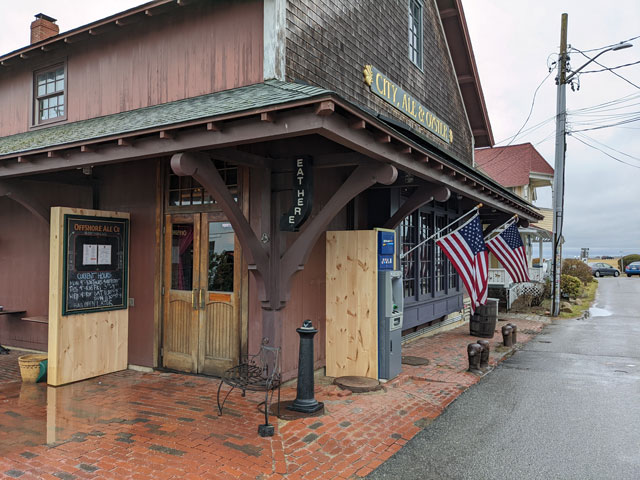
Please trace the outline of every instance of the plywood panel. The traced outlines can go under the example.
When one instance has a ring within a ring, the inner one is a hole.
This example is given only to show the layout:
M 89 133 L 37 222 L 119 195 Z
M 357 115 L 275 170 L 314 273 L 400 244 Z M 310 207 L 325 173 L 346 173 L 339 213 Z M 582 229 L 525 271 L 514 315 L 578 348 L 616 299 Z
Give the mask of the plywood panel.
M 109 373 L 127 368 L 128 322 L 128 309 L 86 314 L 62 316 L 63 232 L 64 214 L 92 215 L 119 218 L 130 218 L 128 213 L 53 207 L 51 221 L 50 256 L 50 273 L 48 383 L 54 386 L 61 385 Z
M 376 231 L 332 231 L 326 233 L 326 365 L 327 375 L 335 377 L 351 375 L 363 376 L 378 379 L 377 320 L 377 276 Z

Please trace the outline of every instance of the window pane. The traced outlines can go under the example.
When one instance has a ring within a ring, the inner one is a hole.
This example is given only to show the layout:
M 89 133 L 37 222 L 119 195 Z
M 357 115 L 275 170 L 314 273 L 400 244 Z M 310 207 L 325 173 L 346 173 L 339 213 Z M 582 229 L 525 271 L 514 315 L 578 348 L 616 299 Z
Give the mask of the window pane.
M 57 106 L 58 102 L 58 97 L 51 97 L 49 100 L 49 106 L 52 107 Z
M 419 248 L 420 267 L 419 282 L 420 295 L 430 294 L 432 290 L 432 278 L 431 273 L 434 243 L 432 239 L 431 241 L 427 242 Z M 417 241 L 422 242 L 432 234 L 432 229 L 433 215 L 424 213 L 420 213 L 419 237 Z
M 445 285 L 446 263 L 448 261 L 441 248 L 437 248 L 435 255 L 435 291 L 440 292 L 445 289 Z M 436 216 L 436 228 L 439 232 L 446 224 L 446 217 L 442 216 Z
M 169 172 L 169 191 L 168 193 L 170 206 L 189 206 L 216 203 L 207 191 L 196 181 L 189 177 L 179 177 L 172 172 Z M 214 164 L 228 188 L 230 193 L 237 202 L 238 199 L 238 178 L 237 167 L 221 162 L 216 161 Z
M 56 78 L 56 80 L 63 80 L 64 78 L 64 69 L 65 68 L 61 67 L 55 72 Z
M 174 224 L 172 227 L 172 242 L 171 257 L 172 261 L 171 276 L 171 289 L 178 290 L 192 290 L 193 281 L 193 238 L 194 230 L 192 224 Z
M 44 95 L 46 92 L 46 88 L 44 84 L 39 84 L 38 86 L 37 95 L 40 96 Z
M 54 92 L 55 90 L 55 83 L 51 82 L 47 82 L 46 87 L 46 93 L 49 94 Z
M 422 5 L 415 0 L 410 0 L 409 19 L 409 54 L 410 58 L 417 66 L 422 67 L 422 45 L 423 41 L 422 36 Z
M 47 120 L 49 118 L 48 115 L 48 109 L 44 109 L 46 110 L 41 110 L 40 115 L 40 119 L 43 120 Z
M 209 222 L 209 251 L 208 274 L 208 290 L 212 291 L 233 292 L 234 276 L 234 234 L 230 222 Z
M 416 272 L 415 266 L 416 252 L 415 250 L 401 260 L 401 266 L 403 274 L 403 281 L 404 297 L 415 297 L 415 282 Z M 416 238 L 415 213 L 405 218 L 401 224 L 400 228 L 402 251 L 407 252 L 416 245 Z
M 58 91 L 62 91 L 64 88 L 64 80 L 57 80 L 55 83 L 55 90 Z

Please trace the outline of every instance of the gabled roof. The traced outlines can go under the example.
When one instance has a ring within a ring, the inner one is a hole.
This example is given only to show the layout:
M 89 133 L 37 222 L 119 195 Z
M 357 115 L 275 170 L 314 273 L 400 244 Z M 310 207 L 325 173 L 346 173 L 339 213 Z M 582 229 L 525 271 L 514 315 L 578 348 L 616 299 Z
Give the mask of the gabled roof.
M 10 67 L 23 60 L 36 58 L 58 48 L 62 48 L 68 43 L 74 43 L 82 39 L 88 40 L 111 29 L 117 29 L 122 27 L 150 17 L 169 12 L 174 9 L 189 4 L 191 0 L 154 0 L 110 16 L 53 36 L 20 48 L 11 52 L 4 54 L 0 51 L 0 67 Z
M 554 170 L 530 143 L 517 145 L 480 149 L 475 150 L 475 163 L 477 168 L 505 187 L 513 187 L 526 185 L 530 183 L 530 173 L 553 176 Z
M 476 63 L 461 0 L 437 0 L 437 4 L 456 74 L 459 86 L 475 142 L 475 148 L 494 146 L 494 140 Z

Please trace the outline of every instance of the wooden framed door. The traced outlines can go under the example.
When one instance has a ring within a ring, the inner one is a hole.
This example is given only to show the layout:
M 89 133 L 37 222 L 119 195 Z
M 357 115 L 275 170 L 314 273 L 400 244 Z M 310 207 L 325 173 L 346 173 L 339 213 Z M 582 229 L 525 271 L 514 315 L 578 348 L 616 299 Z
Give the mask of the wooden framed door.
M 186 372 L 218 375 L 238 362 L 240 346 L 238 295 L 241 277 L 238 247 L 231 225 L 221 213 L 167 214 L 165 235 L 163 345 L 163 367 Z
M 221 214 L 203 213 L 201 217 L 201 238 L 202 252 L 200 258 L 201 263 L 199 307 L 200 311 L 198 372 L 214 375 L 219 375 L 225 370 L 238 363 L 240 349 L 239 306 L 238 297 L 241 275 L 239 269 L 241 265 L 239 250 L 231 224 Z
M 165 224 L 164 299 L 163 340 L 163 367 L 186 372 L 197 372 L 199 314 L 198 309 L 198 298 L 199 272 L 201 245 L 200 214 L 167 215 Z

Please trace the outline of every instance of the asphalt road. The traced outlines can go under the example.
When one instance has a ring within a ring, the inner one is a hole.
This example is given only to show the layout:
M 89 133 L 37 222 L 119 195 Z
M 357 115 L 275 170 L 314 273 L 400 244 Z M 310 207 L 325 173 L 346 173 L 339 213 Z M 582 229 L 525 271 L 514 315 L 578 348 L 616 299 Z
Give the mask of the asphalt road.
M 592 316 L 582 320 L 560 320 L 547 327 L 541 334 L 457 399 L 446 411 L 395 455 L 366 478 L 373 479 L 597 479 L 640 480 L 640 277 L 601 278 Z

